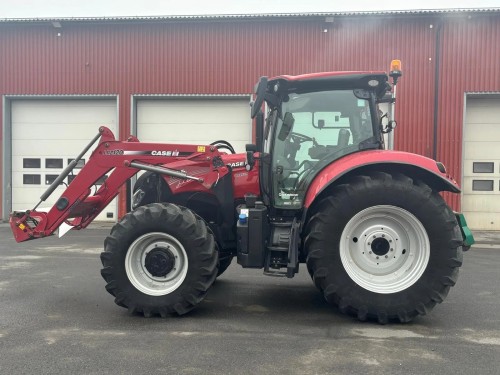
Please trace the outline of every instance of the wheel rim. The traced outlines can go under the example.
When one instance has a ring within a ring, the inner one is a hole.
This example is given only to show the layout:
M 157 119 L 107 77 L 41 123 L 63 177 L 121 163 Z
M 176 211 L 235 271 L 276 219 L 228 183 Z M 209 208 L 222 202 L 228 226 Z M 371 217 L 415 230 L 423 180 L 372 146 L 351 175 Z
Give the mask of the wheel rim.
M 158 232 L 154 232 L 143 235 L 135 240 L 128 249 L 125 260 L 125 268 L 127 276 L 130 281 L 135 288 L 144 293 L 153 296 L 159 296 L 168 294 L 174 291 L 181 285 L 185 278 L 188 270 L 188 259 L 186 251 L 180 242 L 175 238 L 169 234 Z
M 340 243 L 340 257 L 345 270 L 351 279 L 363 288 L 373 292 L 384 294 L 395 293 L 406 289 L 419 280 L 427 266 L 430 254 L 430 245 L 427 233 L 421 222 L 411 213 L 399 207 L 383 205 L 370 207 L 358 213 L 349 221 L 343 231 Z

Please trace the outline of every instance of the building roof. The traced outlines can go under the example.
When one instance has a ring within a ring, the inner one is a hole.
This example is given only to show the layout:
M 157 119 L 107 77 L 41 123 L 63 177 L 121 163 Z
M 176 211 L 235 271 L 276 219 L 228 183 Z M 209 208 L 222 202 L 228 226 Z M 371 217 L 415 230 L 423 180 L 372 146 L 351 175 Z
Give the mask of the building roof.
M 402 15 L 429 15 L 475 13 L 500 13 L 500 7 L 496 8 L 468 8 L 446 9 L 428 9 L 406 10 L 357 11 L 328 12 L 290 13 L 272 13 L 250 14 L 221 14 L 199 15 L 175 15 L 153 16 L 142 16 L 92 17 L 51 17 L 29 18 L 0 18 L 0 22 L 56 22 L 60 21 L 79 22 L 97 22 L 116 21 L 120 22 L 135 21 L 165 21 L 208 20 L 258 19 L 279 18 L 302 18 L 352 16 L 379 16 Z

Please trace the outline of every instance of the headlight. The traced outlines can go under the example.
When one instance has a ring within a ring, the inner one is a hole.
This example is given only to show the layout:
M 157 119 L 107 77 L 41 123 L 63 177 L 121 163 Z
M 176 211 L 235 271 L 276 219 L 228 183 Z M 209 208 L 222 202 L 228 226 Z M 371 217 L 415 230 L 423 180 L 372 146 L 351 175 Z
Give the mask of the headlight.
M 139 188 L 133 195 L 132 202 L 132 209 L 134 209 L 141 205 L 140 204 L 142 200 L 146 194 L 143 190 Z

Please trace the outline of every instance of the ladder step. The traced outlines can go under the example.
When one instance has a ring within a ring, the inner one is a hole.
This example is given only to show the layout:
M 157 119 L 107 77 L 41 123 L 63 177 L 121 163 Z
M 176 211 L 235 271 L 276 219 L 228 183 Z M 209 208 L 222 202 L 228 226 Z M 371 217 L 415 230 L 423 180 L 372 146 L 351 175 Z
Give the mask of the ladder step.
M 270 251 L 284 252 L 288 253 L 288 248 L 273 246 L 269 246 L 266 248 Z
M 281 271 L 273 271 L 267 270 L 269 271 L 264 271 L 263 274 L 267 276 L 278 277 L 285 277 L 287 276 L 287 272 Z

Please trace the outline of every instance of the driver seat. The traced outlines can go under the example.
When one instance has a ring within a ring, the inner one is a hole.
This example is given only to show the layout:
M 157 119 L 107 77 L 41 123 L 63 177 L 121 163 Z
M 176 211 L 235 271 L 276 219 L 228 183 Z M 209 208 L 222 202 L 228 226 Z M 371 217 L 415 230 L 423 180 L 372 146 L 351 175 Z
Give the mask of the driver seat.
M 344 148 L 348 146 L 350 138 L 350 131 L 346 129 L 341 129 L 339 130 L 338 141 L 338 147 L 340 148 Z

